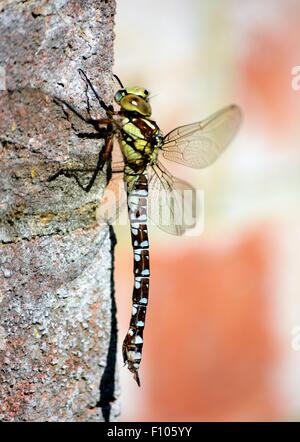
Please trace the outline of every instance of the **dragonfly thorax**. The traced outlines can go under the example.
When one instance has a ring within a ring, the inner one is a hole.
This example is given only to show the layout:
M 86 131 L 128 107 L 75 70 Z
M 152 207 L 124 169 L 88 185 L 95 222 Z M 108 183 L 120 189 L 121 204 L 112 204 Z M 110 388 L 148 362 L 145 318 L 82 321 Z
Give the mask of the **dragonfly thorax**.
M 136 114 L 141 115 L 147 117 L 151 116 L 152 110 L 149 101 L 148 102 L 149 93 L 146 89 L 136 86 L 130 87 L 118 90 L 116 93 L 114 98 L 116 102 L 121 108 L 121 110 L 128 114 Z
M 124 117 L 121 122 L 121 126 L 118 132 L 119 141 L 125 164 L 125 180 L 128 184 L 135 181 L 135 177 L 142 173 L 148 165 L 157 163 L 158 151 L 162 143 L 163 135 L 154 120 L 133 116 L 131 117 Z

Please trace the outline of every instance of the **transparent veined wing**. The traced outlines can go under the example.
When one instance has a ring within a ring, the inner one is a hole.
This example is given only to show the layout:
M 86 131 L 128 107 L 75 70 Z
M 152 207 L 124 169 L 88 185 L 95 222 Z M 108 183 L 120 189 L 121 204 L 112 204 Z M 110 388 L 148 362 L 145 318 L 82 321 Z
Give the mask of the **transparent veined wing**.
M 120 162 L 118 163 L 112 163 L 112 174 L 110 179 L 105 189 L 99 205 L 96 211 L 96 216 L 98 224 L 111 224 L 109 225 L 115 224 L 126 225 L 128 216 L 126 208 L 127 206 L 127 197 L 124 185 L 123 174 L 124 176 L 124 164 Z
M 239 107 L 234 104 L 224 108 L 202 121 L 188 125 L 182 126 L 175 129 L 168 133 L 164 138 L 164 142 L 162 147 L 163 155 L 166 159 L 197 169 L 206 167 L 213 163 L 225 149 L 231 141 L 236 133 L 240 125 L 242 117 L 241 111 Z
M 149 193 L 148 206 L 148 214 L 151 221 L 164 231 L 170 234 L 177 235 L 183 235 L 187 229 L 195 227 L 197 218 L 196 209 L 197 199 L 196 190 L 188 183 L 171 175 L 159 160 L 156 164 L 148 168 Z

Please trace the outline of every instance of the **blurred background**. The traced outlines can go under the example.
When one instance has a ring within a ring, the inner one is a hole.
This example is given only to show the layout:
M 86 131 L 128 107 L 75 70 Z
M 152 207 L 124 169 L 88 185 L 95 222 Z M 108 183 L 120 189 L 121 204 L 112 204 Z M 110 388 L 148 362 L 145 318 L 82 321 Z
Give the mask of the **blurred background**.
M 144 338 L 145 343 L 140 373 L 142 385 L 139 389 L 126 368 L 122 368 L 121 345 L 129 324 L 133 278 L 132 269 L 133 261 L 128 227 L 117 227 L 116 282 L 119 330 L 119 372 L 122 390 L 122 421 L 231 421 L 300 420 L 300 204 L 300 91 L 292 72 L 294 66 L 300 65 L 300 4 L 298 0 L 272 0 L 265 2 L 258 0 L 142 0 L 118 0 L 116 17 L 115 71 L 126 85 L 141 85 L 151 91 L 153 117 L 165 133 L 178 126 L 199 120 L 230 103 L 238 103 L 243 110 L 244 120 L 238 136 L 218 161 L 208 169 L 197 171 L 165 161 L 165 167 L 205 192 L 205 221 L 203 235 L 196 237 L 174 237 L 150 228 L 151 273 L 150 298 Z

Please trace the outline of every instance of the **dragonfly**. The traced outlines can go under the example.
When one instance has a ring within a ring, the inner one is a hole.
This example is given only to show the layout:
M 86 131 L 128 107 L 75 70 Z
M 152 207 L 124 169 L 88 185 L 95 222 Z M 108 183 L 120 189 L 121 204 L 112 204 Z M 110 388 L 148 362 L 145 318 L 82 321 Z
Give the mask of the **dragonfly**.
M 120 87 L 114 95 L 114 99 L 117 110 L 111 105 L 107 106 L 101 98 L 85 72 L 80 68 L 79 72 L 86 85 L 92 92 L 106 113 L 106 118 L 89 120 L 96 129 L 106 126 L 105 144 L 100 152 L 97 166 L 88 185 L 82 188 L 86 191 L 90 190 L 97 174 L 111 158 L 114 138 L 118 141 L 123 156 L 123 167 L 122 172 L 126 190 L 128 211 L 134 260 L 133 268 L 134 282 L 132 297 L 132 310 L 129 327 L 122 345 L 123 361 L 140 387 L 139 369 L 142 357 L 146 312 L 149 298 L 150 266 L 148 224 L 148 213 L 151 206 L 151 217 L 160 220 L 162 211 L 167 222 L 158 222 L 159 227 L 166 232 L 175 235 L 182 235 L 195 224 L 186 224 L 182 216 L 184 191 L 195 193 L 195 189 L 188 183 L 172 175 L 161 162 L 162 158 L 196 169 L 204 168 L 212 164 L 227 147 L 235 135 L 241 123 L 241 109 L 235 104 L 225 107 L 202 121 L 178 127 L 164 135 L 155 121 L 151 117 L 152 113 L 149 90 L 139 86 L 124 87 L 118 76 L 114 75 Z M 54 179 L 62 173 L 70 177 L 75 175 L 65 171 L 60 171 L 50 178 Z

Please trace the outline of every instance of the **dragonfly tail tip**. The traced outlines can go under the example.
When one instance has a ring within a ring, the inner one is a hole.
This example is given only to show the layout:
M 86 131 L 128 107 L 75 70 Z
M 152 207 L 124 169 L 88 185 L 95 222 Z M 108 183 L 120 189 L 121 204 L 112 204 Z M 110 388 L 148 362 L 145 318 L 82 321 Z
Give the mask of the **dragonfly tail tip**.
M 136 369 L 133 373 L 133 375 L 134 379 L 139 387 L 141 386 L 140 381 L 139 374 L 138 376 L 138 372 Z

